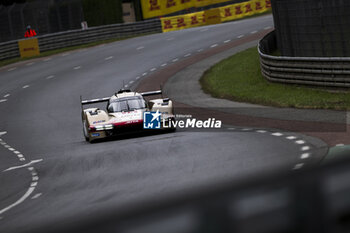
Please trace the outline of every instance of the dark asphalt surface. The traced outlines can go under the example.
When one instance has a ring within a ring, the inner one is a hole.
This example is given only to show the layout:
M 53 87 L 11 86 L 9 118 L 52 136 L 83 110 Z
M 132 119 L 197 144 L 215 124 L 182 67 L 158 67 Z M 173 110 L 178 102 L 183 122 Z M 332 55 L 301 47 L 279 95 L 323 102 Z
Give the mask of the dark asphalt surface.
M 0 232 L 29 232 L 37 227 L 48 225 L 53 228 L 99 212 L 107 208 L 116 208 L 150 198 L 156 198 L 166 195 L 206 186 L 227 180 L 245 178 L 259 173 L 278 169 L 282 172 L 288 172 L 295 168 L 300 168 L 300 160 L 306 148 L 310 151 L 319 149 L 320 144 L 300 135 L 266 130 L 238 129 L 231 129 L 209 132 L 189 132 L 180 130 L 174 133 L 122 138 L 93 144 L 86 143 L 83 138 L 80 114 L 79 94 L 88 99 L 110 96 L 124 84 L 134 87 L 143 77 L 162 69 L 166 69 L 174 63 L 201 52 L 257 32 L 273 26 L 271 15 L 245 20 L 206 27 L 146 36 L 53 56 L 0 68 L 0 132 L 8 132 L 1 136 L 0 155 Z M 38 159 L 44 160 L 26 167 L 3 172 L 10 167 L 23 165 Z

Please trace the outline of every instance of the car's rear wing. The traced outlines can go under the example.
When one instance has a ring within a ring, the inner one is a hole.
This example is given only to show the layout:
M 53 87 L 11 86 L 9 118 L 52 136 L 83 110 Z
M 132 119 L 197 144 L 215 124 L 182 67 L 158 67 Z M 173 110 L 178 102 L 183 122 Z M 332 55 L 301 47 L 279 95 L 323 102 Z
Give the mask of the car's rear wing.
M 110 98 L 111 97 L 106 97 L 97 99 L 87 100 L 82 100 L 82 99 L 81 95 L 80 98 L 81 105 L 85 105 L 97 103 L 105 102 L 109 100 Z
M 80 101 L 82 108 L 84 104 L 85 105 L 93 104 L 97 103 L 106 102 L 112 97 L 107 97 L 95 99 L 87 100 L 82 100 L 82 96 L 80 96 Z M 143 96 L 160 95 L 162 95 L 162 91 L 160 90 L 156 90 L 158 91 L 152 91 L 140 93 Z
M 147 96 L 156 95 L 162 95 L 162 90 L 156 90 L 158 91 L 154 91 L 139 93 L 143 96 Z

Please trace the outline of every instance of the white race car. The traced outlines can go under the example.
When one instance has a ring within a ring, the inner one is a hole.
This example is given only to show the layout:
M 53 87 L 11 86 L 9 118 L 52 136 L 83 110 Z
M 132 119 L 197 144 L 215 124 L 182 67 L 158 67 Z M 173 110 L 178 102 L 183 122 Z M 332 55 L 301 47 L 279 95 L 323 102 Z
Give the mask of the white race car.
M 146 96 L 157 95 L 162 95 L 162 90 L 141 93 L 133 92 L 130 90 L 126 90 L 122 89 L 112 96 L 99 99 L 85 100 L 81 100 L 83 129 L 85 140 L 91 142 L 95 140 L 130 132 L 141 131 L 148 127 L 144 123 L 144 113 L 153 112 L 156 117 L 160 116 L 161 123 L 159 128 L 164 129 L 175 130 L 171 123 L 174 119 L 173 108 L 173 102 L 168 98 L 154 99 L 147 101 L 143 98 Z M 105 111 L 98 108 L 90 108 L 84 109 L 83 106 L 85 105 L 101 103 L 102 102 L 107 102 L 107 110 Z

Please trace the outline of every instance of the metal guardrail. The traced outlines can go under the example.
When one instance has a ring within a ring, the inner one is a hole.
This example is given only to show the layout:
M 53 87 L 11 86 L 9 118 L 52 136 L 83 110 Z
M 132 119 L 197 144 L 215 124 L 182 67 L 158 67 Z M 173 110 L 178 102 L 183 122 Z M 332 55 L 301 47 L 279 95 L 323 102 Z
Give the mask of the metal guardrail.
M 151 33 L 158 33 L 162 32 L 161 23 L 159 19 L 150 20 L 133 23 L 118 24 L 108 25 L 96 27 L 92 27 L 85 30 L 72 30 L 64 32 L 49 34 L 37 37 L 39 45 L 40 52 L 43 52 L 67 47 L 80 45 L 88 43 L 111 39 L 125 38 L 142 34 Z M 0 60 L 18 57 L 20 56 L 19 51 L 18 45 L 17 41 L 9 41 L 11 42 L 0 43 Z
M 258 48 L 260 57 L 261 71 L 265 78 L 270 81 L 284 83 L 309 85 L 327 87 L 350 87 L 350 58 L 346 57 L 296 57 L 274 56 L 268 55 L 277 49 L 277 47 L 275 31 L 268 33 L 262 40 L 260 40 Z

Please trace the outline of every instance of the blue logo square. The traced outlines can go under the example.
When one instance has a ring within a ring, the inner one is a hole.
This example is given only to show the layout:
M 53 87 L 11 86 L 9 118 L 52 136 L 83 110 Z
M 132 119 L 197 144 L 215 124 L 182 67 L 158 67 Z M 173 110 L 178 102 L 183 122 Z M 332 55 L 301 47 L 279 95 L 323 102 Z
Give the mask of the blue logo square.
M 161 112 L 160 114 L 158 109 L 157 112 L 144 112 L 143 119 L 143 128 L 146 129 L 160 129 L 161 127 Z

